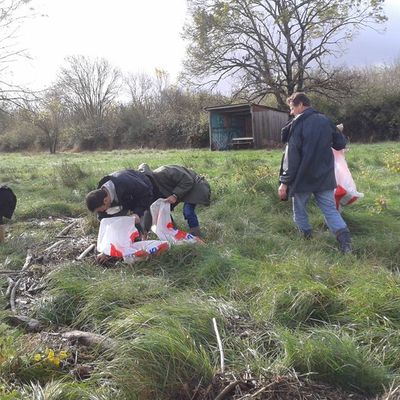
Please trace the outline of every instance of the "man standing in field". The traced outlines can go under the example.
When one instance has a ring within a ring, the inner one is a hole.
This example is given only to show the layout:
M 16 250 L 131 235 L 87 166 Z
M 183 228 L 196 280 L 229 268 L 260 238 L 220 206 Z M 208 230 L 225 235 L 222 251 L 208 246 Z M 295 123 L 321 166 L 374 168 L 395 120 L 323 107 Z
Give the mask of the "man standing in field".
M 294 94 L 287 99 L 291 112 L 294 118 L 290 126 L 290 131 L 286 133 L 288 145 L 280 177 L 279 196 L 282 201 L 288 196 L 293 198 L 293 219 L 299 229 L 307 239 L 312 236 L 312 229 L 308 219 L 307 206 L 311 194 L 313 194 L 317 204 L 324 216 L 327 226 L 336 237 L 343 253 L 348 253 L 352 251 L 350 233 L 346 224 L 336 207 L 334 196 L 336 185 L 334 170 L 334 160 L 332 149 L 341 150 L 347 145 L 344 137 L 327 117 L 312 108 L 310 100 L 304 93 L 299 92 Z

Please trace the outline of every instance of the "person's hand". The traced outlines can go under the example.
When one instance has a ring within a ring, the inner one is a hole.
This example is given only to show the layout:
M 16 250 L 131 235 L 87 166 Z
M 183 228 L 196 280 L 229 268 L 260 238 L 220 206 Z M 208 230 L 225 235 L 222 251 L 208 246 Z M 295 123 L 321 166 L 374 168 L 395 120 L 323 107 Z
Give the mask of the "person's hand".
M 175 204 L 177 201 L 177 196 L 175 195 L 171 195 L 165 199 L 165 201 L 171 204 Z
M 281 183 L 278 189 L 278 194 L 281 201 L 287 200 L 288 195 L 287 190 L 287 185 L 282 183 Z
M 96 259 L 99 264 L 103 264 L 108 261 L 111 257 L 112 256 L 109 256 L 103 253 L 100 253 L 96 258 Z

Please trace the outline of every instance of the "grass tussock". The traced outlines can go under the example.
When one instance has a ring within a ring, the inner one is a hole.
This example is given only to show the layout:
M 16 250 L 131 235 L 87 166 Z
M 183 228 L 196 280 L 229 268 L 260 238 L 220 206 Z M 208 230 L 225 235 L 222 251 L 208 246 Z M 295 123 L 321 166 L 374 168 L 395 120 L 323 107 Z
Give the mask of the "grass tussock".
M 177 321 L 169 320 L 167 324 L 150 328 L 142 335 L 131 341 L 126 342 L 119 347 L 119 354 L 110 362 L 106 368 L 107 373 L 110 374 L 127 398 L 134 399 L 177 398 L 190 398 L 191 393 L 201 385 L 207 386 L 210 382 L 213 374 L 214 368 L 206 343 L 196 342 L 187 328 Z
M 309 379 L 339 387 L 358 397 L 391 396 L 383 389 L 398 386 L 400 376 L 399 339 L 400 319 L 399 270 L 400 202 L 397 167 L 399 143 L 354 146 L 346 155 L 358 189 L 366 196 L 342 211 L 352 233 L 354 253 L 344 256 L 339 253 L 336 240 L 326 228 L 322 215 L 314 203 L 310 203 L 310 219 L 314 236 L 306 242 L 293 224 L 290 202 L 280 202 L 277 197 L 277 176 L 281 152 L 252 150 L 232 152 L 184 151 L 125 151 L 96 153 L 64 154 L 57 159 L 43 155 L 5 154 L 0 160 L 0 174 L 18 195 L 15 217 L 7 226 L 8 238 L 0 248 L 0 270 L 17 270 L 22 267 L 28 248 L 43 249 L 60 229 L 57 216 L 84 216 L 82 235 L 96 237 L 99 222 L 85 210 L 84 197 L 106 173 L 146 162 L 153 168 L 166 164 L 183 164 L 206 176 L 212 187 L 211 207 L 198 207 L 198 214 L 205 239 L 203 246 L 176 246 L 160 256 L 132 266 L 119 263 L 108 269 L 87 261 L 44 266 L 37 260 L 32 272 L 51 271 L 43 281 L 48 285 L 38 295 L 26 313 L 46 324 L 46 330 L 80 329 L 102 334 L 118 344 L 112 351 L 92 355 L 93 373 L 86 381 L 75 380 L 69 371 L 43 364 L 39 369 L 32 358 L 36 351 L 44 350 L 25 333 L 0 323 L 0 398 L 99 399 L 194 399 L 204 393 L 219 367 L 219 353 L 211 319 L 216 318 L 225 352 L 225 369 L 233 376 L 256 376 L 266 380 L 288 373 L 307 374 Z M 180 228 L 186 228 L 180 204 L 174 212 L 174 218 Z M 1 291 L 5 292 L 8 285 L 6 276 L 0 276 Z M 4 309 L 9 301 L 4 295 L 0 304 Z
M 286 331 L 282 336 L 287 365 L 294 367 L 299 372 L 313 375 L 314 379 L 321 380 L 338 385 L 346 389 L 353 390 L 369 395 L 382 392 L 391 380 L 390 372 L 375 359 L 373 354 L 366 349 L 359 346 L 354 337 L 335 329 L 319 328 L 307 333 Z

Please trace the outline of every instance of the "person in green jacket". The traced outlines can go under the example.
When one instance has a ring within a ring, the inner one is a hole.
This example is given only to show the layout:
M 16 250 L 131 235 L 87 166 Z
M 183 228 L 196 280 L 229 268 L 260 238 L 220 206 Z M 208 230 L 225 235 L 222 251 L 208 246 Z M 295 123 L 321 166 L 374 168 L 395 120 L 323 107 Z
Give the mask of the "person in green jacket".
M 195 211 L 196 205 L 200 204 L 208 206 L 210 202 L 211 189 L 209 184 L 204 177 L 201 176 L 194 171 L 179 165 L 164 165 L 152 171 L 147 164 L 141 164 L 138 168 L 139 172 L 144 173 L 151 181 L 153 185 L 154 201 L 160 198 L 165 198 L 171 205 L 171 211 L 181 202 L 184 202 L 183 211 L 183 215 L 188 224 L 190 233 L 196 236 L 200 237 L 201 233 L 199 221 Z M 151 219 L 147 219 L 145 229 L 151 225 Z

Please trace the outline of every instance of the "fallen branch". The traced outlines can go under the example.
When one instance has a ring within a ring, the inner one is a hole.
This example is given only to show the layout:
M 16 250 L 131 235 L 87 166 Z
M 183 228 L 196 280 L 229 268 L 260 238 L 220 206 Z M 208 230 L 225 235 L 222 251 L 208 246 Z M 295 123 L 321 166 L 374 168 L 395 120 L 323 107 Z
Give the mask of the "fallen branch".
M 220 354 L 220 361 L 221 369 L 221 373 L 224 373 L 224 353 L 223 349 L 222 344 L 219 333 L 216 320 L 214 317 L 212 320 L 213 321 L 213 325 L 216 336 Z
M 83 259 L 88 253 L 94 249 L 96 245 L 94 244 L 92 244 L 86 248 L 86 249 L 75 259 L 79 261 Z
M 232 382 L 222 390 L 214 400 L 221 400 L 225 398 L 239 383 L 240 382 L 236 380 Z
M 22 271 L 24 271 L 28 268 L 32 261 L 33 257 L 32 253 L 30 249 L 27 250 L 27 255 L 25 261 L 25 262 L 22 268 Z
M 56 242 L 44 250 L 44 252 L 47 252 L 51 250 L 59 245 L 65 241 L 65 239 L 63 239 L 61 240 Z
M 6 291 L 6 298 L 10 297 L 11 293 L 11 291 L 15 283 L 15 281 L 9 277 L 8 276 L 7 280 L 9 284 Z
M 39 332 L 44 329 L 44 325 L 38 320 L 21 315 L 10 315 L 6 317 L 6 320 L 14 326 L 21 326 L 25 328 L 28 332 Z
M 253 398 L 255 399 L 258 395 L 262 393 L 269 388 L 274 385 L 275 385 L 276 382 L 274 381 L 263 387 L 251 395 L 250 398 L 253 399 Z
M 16 313 L 16 305 L 15 300 L 16 296 L 16 292 L 18 288 L 19 284 L 21 280 L 21 278 L 16 281 L 11 290 L 10 299 L 10 303 L 11 311 L 14 313 Z
M 69 232 L 69 231 L 77 222 L 77 220 L 75 220 L 72 222 L 58 233 L 56 236 L 57 237 L 62 236 Z
M 5 274 L 9 275 L 10 274 L 19 274 L 23 273 L 21 271 L 9 270 L 1 270 L 0 273 L 0 275 Z
M 76 342 L 82 345 L 90 347 L 94 347 L 98 346 L 105 349 L 111 349 L 116 346 L 116 342 L 111 339 L 99 334 L 98 334 L 76 330 L 72 331 L 63 333 L 62 337 L 71 342 Z

